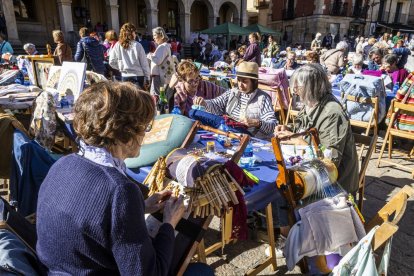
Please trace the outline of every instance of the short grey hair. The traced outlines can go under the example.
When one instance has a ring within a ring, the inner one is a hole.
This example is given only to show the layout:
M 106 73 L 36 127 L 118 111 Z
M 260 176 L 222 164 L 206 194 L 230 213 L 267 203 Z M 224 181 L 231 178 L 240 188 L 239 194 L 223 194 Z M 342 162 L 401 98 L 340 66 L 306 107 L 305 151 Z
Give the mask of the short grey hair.
M 36 50 L 36 46 L 34 44 L 30 43 L 26 43 L 25 45 L 24 43 L 23 49 L 26 51 L 30 50 L 28 49 L 35 50 Z
M 362 54 L 355 54 L 352 58 L 352 64 L 355 65 L 363 65 L 364 58 Z
M 327 75 L 323 67 L 319 64 L 307 64 L 297 69 L 291 77 L 290 86 L 291 91 L 294 91 L 294 87 L 301 87 L 301 93 L 298 93 L 300 98 L 307 107 L 312 107 L 322 99 L 326 94 L 331 93 L 332 87 Z
M 336 48 L 337 50 L 341 50 L 345 51 L 349 48 L 347 43 L 345 41 L 341 41 L 337 44 Z
M 168 36 L 166 34 L 165 30 L 161 27 L 157 27 L 153 29 L 152 30 L 153 35 L 161 36 L 165 42 L 166 41 L 168 40 Z
M 388 54 L 384 56 L 382 60 L 382 63 L 385 63 L 390 65 L 395 64 L 398 62 L 398 56 L 394 54 Z

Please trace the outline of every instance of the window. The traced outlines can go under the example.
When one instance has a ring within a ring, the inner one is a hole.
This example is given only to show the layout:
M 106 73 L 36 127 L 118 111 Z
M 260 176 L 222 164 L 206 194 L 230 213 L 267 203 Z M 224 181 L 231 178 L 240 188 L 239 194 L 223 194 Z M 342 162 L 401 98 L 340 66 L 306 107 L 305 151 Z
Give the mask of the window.
M 379 7 L 377 21 L 383 21 L 383 16 L 385 4 L 385 1 L 380 1 L 380 5 Z
M 15 16 L 17 20 L 36 20 L 35 14 L 35 10 L 34 1 L 28 0 L 13 0 L 14 10 Z
M 395 16 L 394 19 L 394 23 L 400 23 L 400 19 L 402 10 L 402 7 L 403 3 L 397 3 Z
M 168 13 L 168 28 L 173 29 L 177 28 L 176 27 L 176 20 L 175 11 L 173 10 L 169 10 Z
M 146 27 L 147 22 L 146 11 L 146 7 L 144 6 L 139 6 L 138 9 L 138 26 L 143 28 Z

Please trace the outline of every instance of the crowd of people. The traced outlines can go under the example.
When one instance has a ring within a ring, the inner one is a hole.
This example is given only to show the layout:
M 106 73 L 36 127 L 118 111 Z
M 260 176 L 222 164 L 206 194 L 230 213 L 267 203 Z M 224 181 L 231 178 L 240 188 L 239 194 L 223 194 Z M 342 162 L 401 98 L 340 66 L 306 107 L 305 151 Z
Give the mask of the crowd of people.
M 391 77 L 391 89 L 395 83 L 403 83 L 410 73 L 404 68 L 414 46 L 414 38 L 399 32 L 392 36 L 386 33 L 379 38 L 357 36 L 355 43 L 345 40 L 336 41 L 331 34 L 317 34 L 307 50 L 298 44 L 282 49 L 273 36 L 267 36 L 265 46 L 259 33 L 251 33 L 248 37 L 249 43 L 227 51 L 219 51 L 213 40 L 195 39 L 191 45 L 192 60 L 181 59 L 181 43 L 169 38 L 162 27 L 153 28 L 151 40 L 139 33 L 133 24 L 125 23 L 118 34 L 113 30 L 107 30 L 103 42 L 99 34 L 82 27 L 79 31 L 80 38 L 74 55 L 60 30 L 53 31 L 53 38 L 56 45 L 54 53 L 61 62 L 68 61 L 85 62 L 88 69 L 106 76 L 114 81 L 97 84 L 82 92 L 75 105 L 73 126 L 80 140 L 81 152 L 60 159 L 51 169 L 40 190 L 38 208 L 38 237 L 37 252 L 42 263 L 54 274 L 77 273 L 110 273 L 154 275 L 166 275 L 171 261 L 174 238 L 174 230 L 184 211 L 182 198 L 175 198 L 167 191 L 145 199 L 139 188 L 126 177 L 124 159 L 139 156 L 146 129 L 156 113 L 156 103 L 164 86 L 170 90 L 172 106 L 177 106 L 183 115 L 188 116 L 194 105 L 204 107 L 206 111 L 217 116 L 227 115 L 243 124 L 251 136 L 268 140 L 275 135 L 281 137 L 313 127 L 318 130 L 321 143 L 332 151 L 332 159 L 338 169 L 340 185 L 348 192 L 354 194 L 358 188 L 358 160 L 349 120 L 341 104 L 332 94 L 331 76 L 350 73 L 359 74 L 376 72 Z M 271 96 L 258 88 L 260 66 L 265 66 L 290 71 L 290 90 L 299 97 L 304 106 L 291 128 L 277 121 Z M 198 62 L 211 65 L 218 61 L 224 62 L 235 71 L 236 85 L 228 90 L 201 78 Z M 155 239 L 151 239 L 145 229 L 144 214 L 164 208 L 164 223 Z M 283 214 L 284 202 L 277 202 L 281 234 L 287 236 L 289 228 Z M 0 53 L 13 54 L 11 45 L 0 35 Z M 28 55 L 38 55 L 35 45 L 29 43 L 23 46 Z M 293 142 L 306 143 L 300 138 Z

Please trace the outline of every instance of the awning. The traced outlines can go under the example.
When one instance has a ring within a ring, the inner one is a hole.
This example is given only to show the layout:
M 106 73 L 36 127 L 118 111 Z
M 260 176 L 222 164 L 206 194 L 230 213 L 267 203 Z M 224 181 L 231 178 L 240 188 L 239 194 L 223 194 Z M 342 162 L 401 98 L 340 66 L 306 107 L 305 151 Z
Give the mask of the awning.
M 268 34 L 280 36 L 283 34 L 279 31 L 275 30 L 272 29 L 259 24 L 254 24 L 246 27 L 245 28 L 253 32 L 258 32 L 261 34 Z
M 386 28 L 391 29 L 391 31 L 395 31 L 393 30 L 404 32 L 413 32 L 414 34 L 414 27 L 406 26 L 408 25 L 398 24 L 381 23 L 377 23 L 377 27 L 378 26 Z

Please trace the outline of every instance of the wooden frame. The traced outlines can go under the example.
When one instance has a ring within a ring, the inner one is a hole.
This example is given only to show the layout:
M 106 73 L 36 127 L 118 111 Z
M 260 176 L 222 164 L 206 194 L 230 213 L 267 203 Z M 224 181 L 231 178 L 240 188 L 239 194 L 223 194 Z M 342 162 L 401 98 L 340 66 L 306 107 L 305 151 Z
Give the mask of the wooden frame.
M 267 91 L 272 93 L 276 93 L 277 97 L 277 102 L 279 105 L 278 107 L 276 103 L 275 104 L 273 107 L 275 112 L 279 112 L 279 122 L 283 124 L 284 121 L 285 123 L 286 118 L 285 109 L 283 109 L 282 95 L 282 93 L 281 89 L 277 87 L 275 88 L 267 85 L 261 84 L 259 82 L 258 88 L 264 91 Z
M 290 86 L 288 89 L 289 100 L 289 104 L 288 109 L 286 116 L 286 121 L 285 119 L 284 124 L 287 125 L 289 123 L 289 119 L 293 120 L 291 121 L 293 122 L 295 117 L 297 117 L 299 113 L 299 110 L 297 110 L 293 109 L 293 98 L 294 98 L 292 94 L 291 95 Z
M 358 208 L 362 213 L 364 195 L 365 187 L 365 174 L 372 154 L 375 148 L 377 139 L 377 134 L 372 137 L 358 134 L 354 133 L 353 135 L 355 143 L 356 144 L 361 144 L 361 147 L 367 146 L 368 148 L 366 154 L 362 157 L 361 164 L 359 172 L 358 189 Z
M 52 66 L 56 64 L 59 64 L 59 59 L 55 56 L 47 56 L 43 57 L 33 56 L 27 56 L 28 60 L 32 63 L 33 74 L 35 79 L 35 85 L 43 89 L 47 86 L 46 85 L 50 68 Z
M 390 120 L 378 158 L 377 167 L 379 167 L 381 162 L 382 162 L 396 166 L 405 170 L 407 170 L 407 167 L 391 161 L 385 160 L 381 160 L 386 146 L 388 142 L 388 158 L 391 159 L 392 157 L 392 148 L 393 136 L 395 136 L 411 140 L 414 140 L 414 136 L 412 132 L 403 130 L 396 129 L 393 127 L 397 116 L 401 110 L 410 112 L 414 112 L 414 106 L 412 105 L 399 102 L 394 99 L 391 103 L 390 109 L 392 113 Z M 414 147 L 409 154 L 410 159 L 414 151 Z M 414 178 L 414 171 L 413 169 L 412 174 Z

